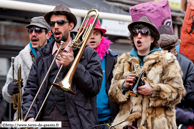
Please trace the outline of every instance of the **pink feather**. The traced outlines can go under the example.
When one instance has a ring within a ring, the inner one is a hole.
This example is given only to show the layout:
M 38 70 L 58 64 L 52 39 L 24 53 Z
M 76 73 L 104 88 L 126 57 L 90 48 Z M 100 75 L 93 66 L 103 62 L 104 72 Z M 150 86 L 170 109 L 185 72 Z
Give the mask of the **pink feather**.
M 103 37 L 101 41 L 101 42 L 97 48 L 98 49 L 95 49 L 97 52 L 101 60 L 102 61 L 105 54 L 105 53 L 109 54 L 108 49 L 110 49 L 110 48 L 109 44 L 113 44 L 112 43 L 111 41 L 107 39 L 109 37 Z

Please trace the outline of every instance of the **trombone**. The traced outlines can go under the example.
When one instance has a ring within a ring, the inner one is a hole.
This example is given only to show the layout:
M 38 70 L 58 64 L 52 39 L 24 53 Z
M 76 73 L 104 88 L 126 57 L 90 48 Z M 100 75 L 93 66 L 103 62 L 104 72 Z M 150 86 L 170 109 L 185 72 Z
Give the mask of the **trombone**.
M 49 95 L 53 86 L 55 86 L 62 90 L 74 95 L 76 94 L 72 89 L 71 87 L 72 81 L 73 76 L 78 65 L 84 50 L 88 40 L 95 26 L 98 19 L 99 15 L 98 11 L 96 9 L 92 9 L 90 10 L 89 10 L 84 18 L 84 19 L 79 30 L 76 35 L 74 40 L 72 42 L 72 47 L 77 48 L 81 45 L 80 49 L 74 60 L 74 61 L 71 67 L 63 80 L 58 83 L 55 83 L 56 80 L 63 66 L 64 65 L 61 65 L 57 74 L 46 96 L 35 118 L 35 122 L 36 121 L 43 107 L 45 102 Z M 59 48 L 48 70 L 36 94 L 24 119 L 25 122 L 26 120 L 28 115 L 39 93 L 50 71 L 50 70 L 54 63 L 57 58 L 58 55 L 64 42 L 62 40 Z M 87 25 L 91 17 L 94 17 L 94 19 L 93 23 L 88 25 L 88 28 Z M 79 44 L 78 41 L 82 35 L 82 40 Z
M 95 27 L 99 15 L 97 10 L 96 9 L 93 9 L 89 10 L 83 21 L 75 38 L 73 41 L 73 47 L 77 47 L 76 48 L 80 45 L 82 45 L 72 65 L 64 79 L 58 83 L 53 83 L 53 85 L 67 92 L 70 92 L 71 94 L 75 94 L 72 90 L 71 86 L 73 77 L 74 74 L 80 59 L 82 55 L 88 40 L 92 32 L 94 27 Z M 93 22 L 94 23 L 88 25 L 89 20 L 91 20 L 89 19 L 93 17 L 95 17 Z M 82 38 L 82 42 L 78 43 L 79 38 L 80 40 L 81 35 L 83 35 Z M 93 12 L 96 12 L 96 15 L 92 14 L 93 15 L 88 15 Z M 85 22 L 85 26 L 84 24 Z M 87 28 L 87 24 L 88 26 Z
M 21 106 L 22 100 L 22 86 L 21 71 L 21 65 L 19 65 L 18 68 L 17 76 L 18 82 L 18 89 L 19 93 L 14 95 L 13 96 L 13 108 L 17 111 L 17 115 L 15 120 L 13 121 L 23 121 L 23 115 Z M 14 57 L 11 58 L 12 66 L 13 81 L 14 83 Z

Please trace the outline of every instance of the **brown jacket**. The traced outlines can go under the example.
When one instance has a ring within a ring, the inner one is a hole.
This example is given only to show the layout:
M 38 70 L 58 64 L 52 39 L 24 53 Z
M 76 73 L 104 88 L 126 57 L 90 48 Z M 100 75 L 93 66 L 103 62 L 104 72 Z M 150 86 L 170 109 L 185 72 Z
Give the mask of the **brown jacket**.
M 141 68 L 140 66 L 137 68 L 136 75 L 139 75 L 141 71 L 145 70 L 147 77 L 146 75 L 146 80 L 153 88 L 153 93 L 151 97 L 144 95 L 138 95 L 138 97 L 130 96 L 129 93 L 123 94 L 122 84 L 129 73 L 132 72 L 134 65 L 138 65 L 141 63 L 137 57 L 133 57 L 128 53 L 124 53 L 118 58 L 117 63 L 113 72 L 113 77 L 110 90 L 109 91 L 109 96 L 111 100 L 120 104 L 120 110 L 112 124 L 112 126 L 124 120 L 128 117 L 128 120 L 116 126 L 117 129 L 121 129 L 127 125 L 132 125 L 133 121 L 137 120 L 138 129 L 176 129 L 175 109 L 174 108 L 175 105 L 180 102 L 182 96 L 185 92 L 183 85 L 182 78 L 182 72 L 178 62 L 175 56 L 170 53 L 163 51 L 156 51 L 149 55 L 144 58 L 144 64 Z

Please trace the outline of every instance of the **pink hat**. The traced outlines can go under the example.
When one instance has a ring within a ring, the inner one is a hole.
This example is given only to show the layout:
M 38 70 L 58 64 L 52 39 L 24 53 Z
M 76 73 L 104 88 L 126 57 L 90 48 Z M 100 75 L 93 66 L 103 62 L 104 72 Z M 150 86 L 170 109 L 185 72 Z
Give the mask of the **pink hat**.
M 106 34 L 106 29 L 101 28 L 100 20 L 98 19 L 96 24 L 94 28 L 95 29 L 100 30 L 104 36 L 105 32 Z M 87 26 L 88 26 L 90 23 L 91 25 L 94 20 L 94 18 L 90 18 L 90 19 Z M 85 22 L 84 25 L 86 24 Z M 87 21 L 87 20 L 86 19 L 86 21 Z M 79 29 L 78 28 L 78 30 L 79 30 Z

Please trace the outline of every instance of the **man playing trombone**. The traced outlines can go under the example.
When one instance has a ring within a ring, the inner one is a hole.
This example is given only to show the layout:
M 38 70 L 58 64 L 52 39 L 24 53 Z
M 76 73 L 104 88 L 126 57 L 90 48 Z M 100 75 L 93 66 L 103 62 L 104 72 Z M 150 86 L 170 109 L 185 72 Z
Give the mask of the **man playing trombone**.
M 67 93 L 60 89 L 52 85 L 53 82 L 59 82 L 64 78 L 71 67 L 75 60 L 79 50 L 78 48 L 72 49 L 72 41 L 76 36 L 72 33 L 69 32 L 76 26 L 77 22 L 75 15 L 71 12 L 69 8 L 64 5 L 60 4 L 55 7 L 53 11 L 46 13 L 44 17 L 46 21 L 50 24 L 53 35 L 55 40 L 46 45 L 44 49 L 40 50 L 32 66 L 27 83 L 24 90 L 23 99 L 23 112 L 25 117 L 27 121 L 33 121 L 37 120 L 42 121 L 62 121 L 62 128 L 69 129 L 87 129 L 97 124 L 98 124 L 98 119 L 96 107 L 96 96 L 99 92 L 102 80 L 102 70 L 100 60 L 96 51 L 91 48 L 87 46 L 85 48 L 75 71 L 75 73 L 72 79 L 72 89 L 74 94 Z M 37 114 L 46 96 L 48 91 L 50 91 L 43 108 L 42 109 L 39 116 L 37 118 Z M 62 52 L 57 56 L 57 60 L 52 61 L 55 57 L 56 51 L 61 48 L 61 41 L 65 42 L 62 46 Z M 39 93 L 39 91 L 39 88 L 48 70 L 50 69 L 47 77 Z M 37 91 L 38 92 L 37 99 L 33 100 L 36 96 Z M 51 64 L 53 64 L 51 68 L 49 68 Z M 60 67 L 62 69 L 59 71 Z M 30 105 L 33 103 L 33 106 Z M 53 88 L 50 90 L 48 89 Z
M 13 66 L 11 66 L 8 72 L 6 82 L 4 86 L 3 87 L 2 92 L 4 99 L 10 103 L 13 103 L 13 94 L 17 94 L 19 92 L 18 89 L 18 83 L 15 83 L 18 81 L 13 81 L 13 78 L 17 79 L 17 76 L 18 66 L 21 65 L 21 74 L 23 81 L 23 85 L 25 85 L 30 71 L 31 66 L 36 56 L 38 49 L 39 48 L 43 47 L 46 43 L 47 45 L 47 41 L 51 36 L 51 30 L 49 25 L 45 21 L 43 16 L 39 16 L 37 17 L 33 17 L 31 20 L 30 24 L 25 27 L 28 29 L 28 30 L 30 42 L 25 48 L 21 50 L 19 54 L 15 57 L 15 60 Z M 13 117 L 16 118 L 16 116 Z M 14 72 L 13 70 L 14 67 Z

